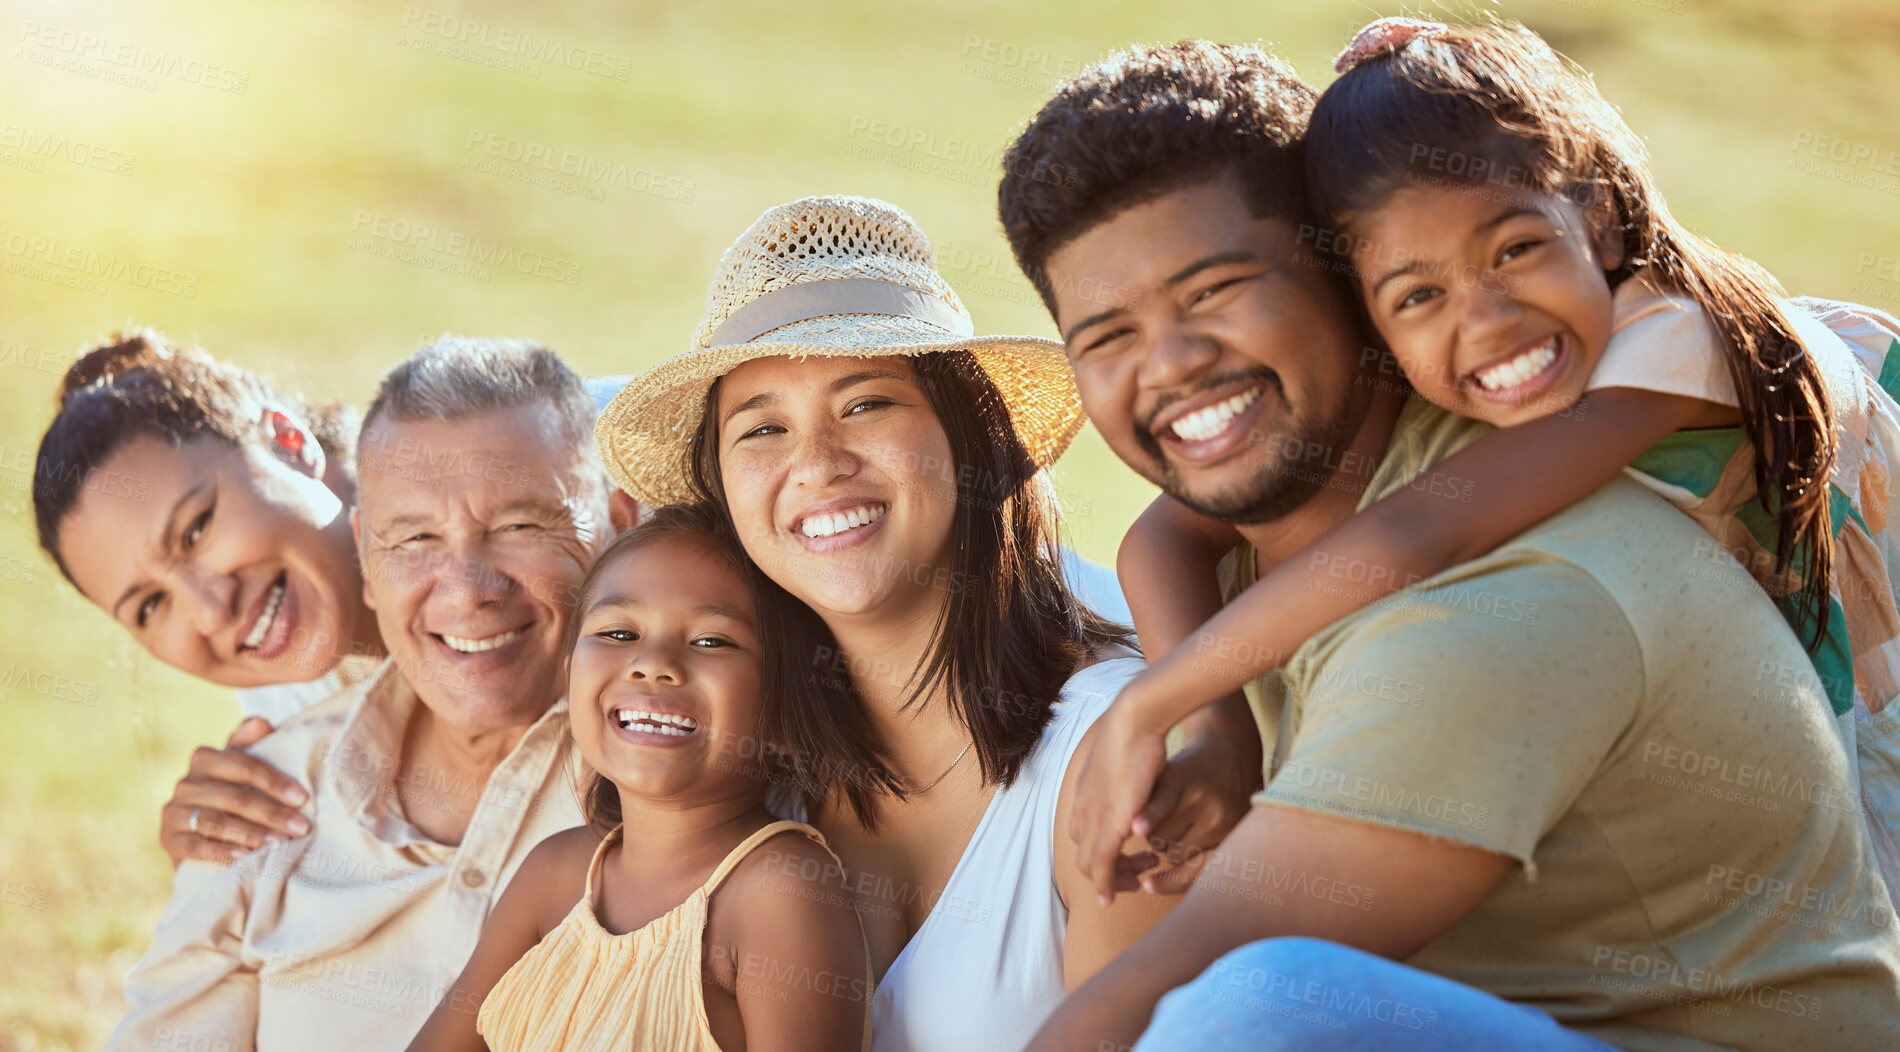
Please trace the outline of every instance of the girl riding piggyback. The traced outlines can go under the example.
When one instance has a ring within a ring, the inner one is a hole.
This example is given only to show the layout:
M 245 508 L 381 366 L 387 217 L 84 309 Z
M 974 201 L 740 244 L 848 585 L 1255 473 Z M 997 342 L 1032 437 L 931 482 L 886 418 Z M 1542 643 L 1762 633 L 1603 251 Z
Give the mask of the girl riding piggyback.
M 1710 531 L 1709 563 L 1682 570 L 1766 589 L 1810 651 L 1814 670 L 1777 670 L 1762 686 L 1768 698 L 1799 678 L 1826 691 L 1850 758 L 1856 757 L 1874 851 L 1892 887 L 1899 887 L 1900 753 L 1900 616 L 1895 616 L 1889 488 L 1900 447 L 1900 320 L 1867 307 L 1787 298 L 1762 267 L 1687 230 L 1667 212 L 1641 142 L 1585 75 L 1530 31 L 1511 25 L 1461 27 L 1387 18 L 1365 28 L 1338 61 L 1339 78 L 1318 101 L 1305 142 L 1307 183 L 1323 231 L 1313 247 L 1345 264 L 1369 320 L 1418 394 L 1448 411 L 1495 425 L 1436 468 L 1471 483 L 1455 500 L 1428 486 L 1407 488 L 1375 503 L 1258 581 L 1202 628 L 1202 638 L 1246 640 L 1261 661 L 1222 664 L 1183 644 L 1131 684 L 1105 718 L 1102 739 L 1132 759 L 1098 783 L 1109 823 L 1134 818 L 1146 736 L 1283 662 L 1312 634 L 1361 607 L 1496 548 L 1628 471 Z M 1223 528 L 1174 505 L 1152 510 L 1124 544 L 1165 548 L 1172 522 L 1209 536 Z M 1373 566 L 1365 589 L 1324 588 L 1316 567 Z

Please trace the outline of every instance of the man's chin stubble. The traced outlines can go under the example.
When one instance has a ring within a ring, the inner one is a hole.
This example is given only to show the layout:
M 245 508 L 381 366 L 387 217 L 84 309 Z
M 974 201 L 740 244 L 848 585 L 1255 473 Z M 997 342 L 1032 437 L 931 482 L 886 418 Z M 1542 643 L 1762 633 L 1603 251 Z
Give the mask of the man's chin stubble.
M 1175 465 L 1166 456 L 1152 436 L 1142 436 L 1160 476 L 1149 475 L 1165 492 L 1197 513 L 1230 526 L 1245 526 L 1274 522 L 1302 507 L 1330 481 L 1341 450 L 1348 444 L 1356 426 L 1351 407 L 1342 407 L 1341 413 L 1317 426 L 1301 426 L 1297 437 L 1276 438 L 1280 451 L 1269 464 L 1261 466 L 1250 482 L 1231 485 L 1212 493 L 1189 493 Z M 1297 454 L 1323 450 L 1324 455 L 1316 460 L 1309 455 L 1303 462 Z

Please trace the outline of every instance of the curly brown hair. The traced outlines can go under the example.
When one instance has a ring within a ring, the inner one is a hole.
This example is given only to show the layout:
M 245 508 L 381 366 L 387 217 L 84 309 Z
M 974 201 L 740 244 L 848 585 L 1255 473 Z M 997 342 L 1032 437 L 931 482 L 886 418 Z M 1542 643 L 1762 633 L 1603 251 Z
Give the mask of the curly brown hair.
M 1237 178 L 1254 217 L 1277 216 L 1299 224 L 1308 222 L 1301 142 L 1318 95 L 1286 61 L 1254 47 L 1190 40 L 1166 46 L 1135 47 L 1115 53 L 1060 87 L 1006 150 L 998 195 L 999 215 L 1017 262 L 1053 312 L 1053 288 L 1046 273 L 1047 259 L 1069 241 L 1132 206 L 1214 178 Z
M 347 470 L 359 419 L 354 410 L 340 404 L 311 404 L 296 394 L 278 389 L 266 377 L 213 357 L 199 348 L 180 346 L 150 328 L 114 332 L 81 353 L 62 378 L 56 414 L 43 435 L 36 455 L 33 494 L 38 542 L 70 582 L 72 576 L 58 549 L 58 531 L 83 494 L 89 478 L 129 441 L 139 436 L 153 436 L 176 446 L 200 437 L 212 437 L 235 446 L 265 441 L 259 421 L 264 410 L 275 403 L 299 414 L 313 433 L 330 463 Z

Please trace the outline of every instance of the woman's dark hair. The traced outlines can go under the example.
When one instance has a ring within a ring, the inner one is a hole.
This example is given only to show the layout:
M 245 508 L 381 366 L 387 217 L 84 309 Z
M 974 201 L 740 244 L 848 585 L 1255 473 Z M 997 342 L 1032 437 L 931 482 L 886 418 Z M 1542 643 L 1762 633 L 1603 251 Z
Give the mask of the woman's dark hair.
M 1832 549 L 1827 493 L 1835 455 L 1833 417 L 1819 364 L 1805 352 L 1777 302 L 1781 288 L 1761 266 L 1686 229 L 1669 213 L 1653 179 L 1644 145 L 1583 72 L 1522 25 L 1504 22 L 1492 25 L 1447 27 L 1366 59 L 1328 87 L 1313 114 L 1306 147 L 1306 182 L 1322 222 L 1339 230 L 1405 187 L 1448 187 L 1470 192 L 1527 191 L 1563 197 L 1618 224 L 1625 260 L 1608 278 L 1614 287 L 1640 270 L 1698 303 L 1723 340 L 1744 428 L 1756 451 L 1755 474 L 1759 503 L 1776 522 L 1775 573 L 1815 631 L 1807 644 L 1817 648 L 1825 635 Z
M 96 471 L 131 440 L 143 436 L 161 439 L 175 448 L 200 437 L 214 437 L 235 446 L 265 441 L 260 419 L 267 406 L 278 405 L 298 414 L 316 437 L 330 464 L 347 467 L 359 417 L 343 405 L 314 405 L 295 394 L 278 390 L 265 377 L 215 358 L 197 348 L 179 347 L 151 329 L 116 332 L 82 353 L 65 375 L 58 393 L 58 409 L 41 440 L 36 458 L 33 495 L 39 543 L 70 582 L 72 576 L 58 549 L 58 530 L 75 508 Z
M 1183 188 L 1219 178 L 1236 178 L 1254 217 L 1275 216 L 1300 225 L 1309 222 L 1300 145 L 1318 93 L 1287 62 L 1254 47 L 1190 40 L 1167 46 L 1132 48 L 1109 56 L 1060 87 L 1005 151 L 998 194 L 999 215 L 1017 262 L 1053 313 L 1054 290 L 1045 270 L 1050 255 L 1075 238 L 1126 209 Z
M 952 566 L 923 569 L 944 586 L 947 597 L 932 632 L 927 661 L 909 677 L 907 708 L 941 687 L 952 712 L 969 729 L 985 783 L 1011 785 L 1049 720 L 1065 683 L 1086 654 L 1111 644 L 1133 646 L 1129 629 L 1102 618 L 1072 595 L 1061 573 L 1056 502 L 1014 432 L 1000 394 L 967 351 L 929 353 L 908 359 L 949 440 L 952 461 L 940 478 L 957 491 L 951 532 Z M 780 778 L 803 793 L 810 807 L 840 792 L 863 827 L 873 828 L 876 797 L 905 795 L 849 671 L 851 662 L 819 615 L 752 565 L 766 654 L 763 734 L 785 752 Z M 692 483 L 732 526 L 718 462 L 717 383 L 713 384 L 691 452 Z
M 638 524 L 617 536 L 596 558 L 576 591 L 577 601 L 563 645 L 571 663 L 584 614 L 593 597 L 606 568 L 622 556 L 638 549 L 663 540 L 695 540 L 726 559 L 749 585 L 753 584 L 749 561 L 723 513 L 708 504 L 664 506 L 648 513 Z M 583 814 L 589 825 L 603 834 L 622 822 L 622 809 L 616 785 L 596 771 L 583 794 Z

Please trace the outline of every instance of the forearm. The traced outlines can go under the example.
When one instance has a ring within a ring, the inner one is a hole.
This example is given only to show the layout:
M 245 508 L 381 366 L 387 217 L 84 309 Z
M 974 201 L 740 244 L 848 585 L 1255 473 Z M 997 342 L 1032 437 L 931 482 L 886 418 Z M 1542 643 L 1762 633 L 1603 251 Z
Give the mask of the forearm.
M 1431 469 L 1436 483 L 1404 487 L 1363 510 L 1257 581 L 1192 634 L 1191 640 L 1167 651 L 1131 688 L 1146 712 L 1148 725 L 1167 725 L 1279 666 L 1317 632 L 1359 610 L 1460 563 L 1478 557 L 1585 498 L 1617 474 L 1632 459 L 1701 411 L 1694 400 L 1625 389 L 1591 392 L 1589 411 L 1572 418 L 1547 417 L 1479 438 Z
M 1187 640 L 1158 658 L 1130 688 L 1150 713 L 1147 723 L 1170 726 L 1282 665 L 1312 635 L 1352 613 L 1444 568 L 1451 558 L 1445 538 L 1450 532 L 1403 521 L 1410 511 L 1403 503 L 1382 511 L 1379 505 L 1346 522 L 1320 541 L 1260 579 L 1193 632 Z
M 1161 996 L 1190 981 L 1213 960 L 1245 943 L 1245 939 L 1232 924 L 1221 923 L 1219 918 L 1198 917 L 1189 908 L 1193 897 L 1067 997 L 1038 1033 L 1029 1047 L 1030 1052 L 1063 1052 L 1130 1047 L 1146 1027 Z
M 1144 652 L 1154 656 L 1172 649 L 1221 608 L 1223 600 L 1217 574 L 1220 559 L 1239 542 L 1239 535 L 1229 527 L 1203 520 L 1165 496 L 1158 498 L 1134 523 L 1118 551 L 1117 568 Z

